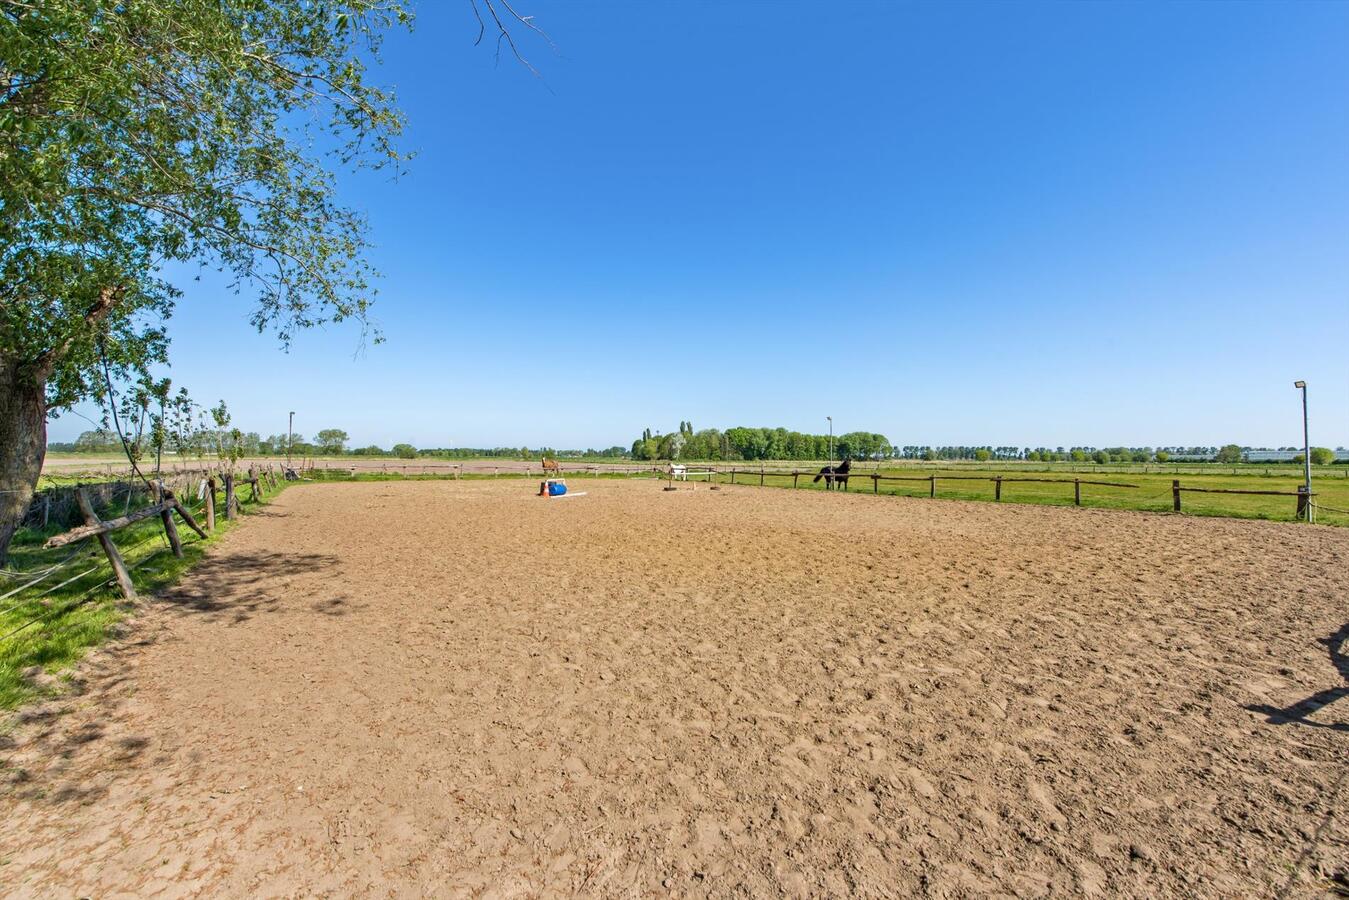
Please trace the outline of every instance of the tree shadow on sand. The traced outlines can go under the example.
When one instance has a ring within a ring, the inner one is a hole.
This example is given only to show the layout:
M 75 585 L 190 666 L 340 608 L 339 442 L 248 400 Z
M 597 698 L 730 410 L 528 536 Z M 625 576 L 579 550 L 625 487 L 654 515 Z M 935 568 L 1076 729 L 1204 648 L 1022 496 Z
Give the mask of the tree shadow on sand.
M 1349 732 L 1349 721 L 1326 724 L 1309 720 L 1309 716 L 1336 701 L 1349 696 L 1349 653 L 1345 653 L 1349 638 L 1349 622 L 1328 637 L 1319 641 L 1327 645 L 1331 663 L 1346 683 L 1320 691 L 1290 706 L 1279 708 L 1266 705 L 1247 705 L 1248 710 L 1265 715 L 1268 723 L 1277 725 L 1298 724 L 1345 732 Z
M 59 805 L 93 803 L 107 795 L 110 786 L 134 777 L 162 760 L 165 749 L 159 735 L 133 730 L 117 707 L 135 691 L 130 662 L 162 636 L 153 628 L 107 644 L 72 673 L 64 692 L 28 705 L 15 716 L 23 728 L 21 745 L 10 734 L 0 734 L 0 802 L 8 798 Z M 288 600 L 285 578 L 316 572 L 336 572 L 338 558 L 332 555 L 262 551 L 203 559 L 180 583 L 157 594 L 157 603 L 180 615 L 201 615 L 225 625 L 239 624 L 258 614 L 276 611 Z M 290 607 L 313 615 L 343 616 L 354 609 L 348 596 L 339 595 Z M 76 763 L 92 755 L 95 763 Z
M 251 553 L 232 553 L 206 559 L 189 573 L 181 583 L 161 593 L 159 599 L 180 612 L 204 615 L 237 623 L 246 621 L 256 614 L 275 610 L 282 601 L 284 592 L 277 583 L 278 579 L 311 573 L 336 570 L 339 558 L 329 554 L 259 551 Z M 323 610 L 326 614 L 333 615 L 333 610 Z

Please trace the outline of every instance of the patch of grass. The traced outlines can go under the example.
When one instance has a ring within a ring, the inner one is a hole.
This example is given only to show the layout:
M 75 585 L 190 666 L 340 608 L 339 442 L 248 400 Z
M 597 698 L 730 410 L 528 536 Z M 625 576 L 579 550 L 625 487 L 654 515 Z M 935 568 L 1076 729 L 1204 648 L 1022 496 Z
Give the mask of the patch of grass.
M 113 579 L 111 569 L 96 539 L 88 539 L 72 547 L 44 550 L 41 545 L 60 529 L 53 527 L 44 530 L 26 529 L 14 537 L 6 576 L 0 578 L 0 596 L 23 586 L 54 566 L 61 566 L 41 580 L 0 601 L 0 709 L 10 709 L 45 693 L 22 676 L 24 671 L 36 665 L 49 675 L 58 675 L 107 638 L 110 629 L 129 612 Z M 241 501 L 250 492 L 246 489 L 240 493 L 242 516 L 233 523 L 224 519 L 223 502 L 218 502 L 216 532 L 204 541 L 179 521 L 184 555 L 179 559 L 172 556 L 159 518 L 143 520 L 113 533 L 113 538 L 127 564 L 138 592 L 145 596 L 169 586 L 200 561 L 209 546 L 247 517 L 248 510 L 257 504 Z M 189 498 L 185 503 L 199 523 L 204 524 L 204 503 Z M 110 518 L 124 511 L 119 506 L 99 513 Z M 262 503 L 284 488 L 282 483 L 276 491 L 265 492 Z

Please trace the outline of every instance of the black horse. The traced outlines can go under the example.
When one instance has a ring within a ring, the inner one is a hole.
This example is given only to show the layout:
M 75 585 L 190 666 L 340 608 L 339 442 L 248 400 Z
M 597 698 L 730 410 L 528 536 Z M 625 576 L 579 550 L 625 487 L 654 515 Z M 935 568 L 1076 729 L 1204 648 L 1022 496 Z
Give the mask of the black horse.
M 818 474 L 814 477 L 813 482 L 817 483 L 824 477 L 827 490 L 833 490 L 839 482 L 846 492 L 851 464 L 851 459 L 844 459 L 841 463 L 835 466 L 828 466 L 821 468 Z

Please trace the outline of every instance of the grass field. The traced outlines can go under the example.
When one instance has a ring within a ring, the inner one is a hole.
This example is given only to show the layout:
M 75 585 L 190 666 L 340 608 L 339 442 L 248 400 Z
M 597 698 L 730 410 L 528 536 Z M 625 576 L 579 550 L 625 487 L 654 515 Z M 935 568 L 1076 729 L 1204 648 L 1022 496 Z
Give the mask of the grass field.
M 1002 502 L 1068 506 L 1074 505 L 1074 478 L 1137 485 L 1131 488 L 1082 485 L 1082 506 L 1161 512 L 1172 511 L 1172 481 L 1179 480 L 1183 488 L 1296 492 L 1303 479 L 1291 466 L 1231 475 L 1231 467 L 1209 467 L 1160 472 L 1142 469 L 1105 471 L 1114 467 L 1050 469 L 1042 466 L 1018 468 L 972 466 L 855 468 L 849 483 L 850 492 L 870 492 L 927 498 L 932 490 L 928 477 L 936 476 L 938 499 L 994 501 L 996 476 L 1003 477 Z M 1185 514 L 1292 521 L 1296 518 L 1296 497 L 1192 493 L 1182 493 L 1182 510 Z M 1313 489 L 1319 505 L 1317 524 L 1349 526 L 1349 513 L 1325 509 L 1349 510 L 1349 467 L 1328 467 L 1313 476 Z M 765 464 L 764 486 L 792 488 L 791 464 Z M 759 484 L 758 467 L 741 464 L 741 473 L 735 476 L 737 483 Z M 814 483 L 810 474 L 796 478 L 797 489 L 824 489 L 824 482 Z M 923 480 L 881 482 L 874 486 L 869 474 L 874 471 L 885 475 Z M 1016 480 L 1032 478 L 1064 479 L 1059 484 Z M 802 473 L 817 471 L 810 466 L 797 465 Z M 716 482 L 730 481 L 730 475 L 717 475 Z M 788 470 L 789 474 L 775 474 L 773 470 Z

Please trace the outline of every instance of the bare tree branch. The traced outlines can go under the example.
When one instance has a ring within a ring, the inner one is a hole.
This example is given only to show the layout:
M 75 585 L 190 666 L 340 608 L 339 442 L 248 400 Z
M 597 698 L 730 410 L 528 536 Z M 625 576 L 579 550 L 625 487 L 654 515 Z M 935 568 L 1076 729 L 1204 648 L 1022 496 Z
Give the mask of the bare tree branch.
M 496 59 L 499 65 L 500 49 L 503 41 L 507 44 L 516 60 L 538 78 L 542 78 L 541 74 L 523 55 L 506 23 L 497 9 L 497 3 L 508 13 L 507 19 L 511 19 L 528 29 L 542 36 L 551 48 L 555 49 L 555 45 L 551 39 L 534 21 L 534 16 L 523 16 L 513 9 L 508 0 L 480 0 L 498 29 Z M 479 33 L 474 43 L 476 47 L 481 41 L 485 31 L 485 24 L 478 6 L 479 0 L 468 0 L 480 27 Z
M 105 318 L 122 295 L 123 291 L 122 287 L 109 287 L 100 291 L 99 298 L 84 315 L 84 326 L 91 328 Z M 79 336 L 79 332 L 73 330 L 59 345 L 52 347 L 40 355 L 35 362 L 35 370 L 42 379 L 46 378 L 55 364 L 68 353 Z

